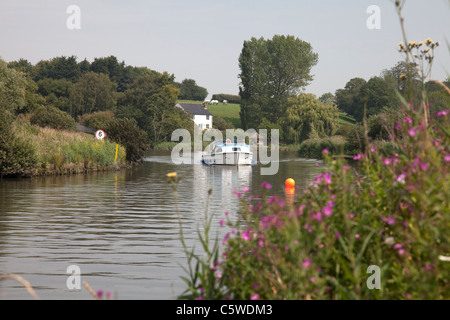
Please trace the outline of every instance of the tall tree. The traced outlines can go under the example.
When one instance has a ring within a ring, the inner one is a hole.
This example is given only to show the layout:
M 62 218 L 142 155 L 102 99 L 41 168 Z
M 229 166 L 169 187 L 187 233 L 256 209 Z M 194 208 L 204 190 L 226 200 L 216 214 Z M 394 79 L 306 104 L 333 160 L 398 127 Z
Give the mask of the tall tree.
M 195 80 L 191 79 L 185 79 L 180 83 L 182 84 L 176 84 L 176 85 L 180 90 L 179 99 L 187 100 L 191 100 L 202 101 L 207 97 L 208 93 L 207 89 L 199 86 L 197 85 Z
M 366 80 L 359 78 L 353 78 L 346 83 L 344 89 L 340 89 L 336 90 L 335 96 L 337 105 L 339 109 L 348 114 L 354 117 L 356 112 L 363 104 L 361 100 L 360 93 L 361 88 L 366 84 Z
M 92 113 L 98 111 L 112 110 L 115 106 L 116 102 L 115 94 L 116 92 L 116 88 L 115 84 L 111 82 L 107 75 L 103 74 L 99 74 L 92 72 L 88 72 L 80 78 L 78 82 L 72 87 L 70 94 L 70 106 L 71 110 L 70 112 L 73 117 L 87 113 Z
M 312 81 L 311 68 L 318 63 L 318 54 L 314 53 L 310 44 L 293 36 L 275 35 L 272 39 L 254 38 L 244 43 L 239 59 L 239 66 L 241 71 L 239 75 L 241 82 L 240 88 L 241 104 L 241 120 L 245 129 L 251 126 L 257 127 L 263 118 L 273 123 L 277 122 L 288 106 L 287 99 L 297 94 Z

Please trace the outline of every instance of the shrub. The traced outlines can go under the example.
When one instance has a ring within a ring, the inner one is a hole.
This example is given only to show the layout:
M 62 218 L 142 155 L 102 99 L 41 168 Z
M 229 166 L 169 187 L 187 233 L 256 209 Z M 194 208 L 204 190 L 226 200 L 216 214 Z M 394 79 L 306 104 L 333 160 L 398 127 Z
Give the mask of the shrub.
M 103 129 L 107 126 L 108 122 L 112 121 L 114 118 L 114 114 L 112 111 L 108 110 L 109 111 L 101 111 L 95 112 L 91 114 L 85 114 L 81 116 L 78 117 L 78 119 L 79 123 L 87 127 L 94 129 L 94 130 Z
M 3 141 L 0 145 L 0 176 L 30 176 L 34 174 L 36 166 L 38 162 L 36 151 L 35 147 L 31 141 L 22 137 L 11 136 L 11 140 Z
M 226 100 L 229 102 L 227 103 L 240 104 L 241 102 L 241 98 L 239 95 L 223 94 L 214 94 L 213 93 L 212 100 L 217 100 L 221 102 L 224 100 Z
M 333 137 L 310 139 L 306 140 L 302 142 L 298 151 L 298 156 L 300 157 L 318 159 L 322 159 L 322 150 L 327 149 L 332 155 L 341 155 L 345 153 L 346 142 L 344 138 L 340 136 L 333 136 Z
M 118 143 L 122 145 L 126 148 L 126 160 L 130 162 L 137 162 L 141 161 L 144 155 L 145 151 L 147 151 L 149 147 L 147 133 L 139 128 L 136 121 L 133 119 L 114 119 L 110 121 L 106 124 L 105 129 L 109 138 Z
M 213 127 L 219 129 L 217 130 L 223 131 L 227 129 L 234 129 L 234 125 L 229 121 L 227 121 L 220 117 L 216 116 L 214 116 L 213 119 Z
M 67 113 L 62 111 L 55 107 L 51 106 L 42 107 L 35 111 L 30 119 L 31 124 L 40 126 L 41 127 L 49 127 L 54 129 L 67 130 L 75 130 L 76 127 L 76 123 L 72 117 Z

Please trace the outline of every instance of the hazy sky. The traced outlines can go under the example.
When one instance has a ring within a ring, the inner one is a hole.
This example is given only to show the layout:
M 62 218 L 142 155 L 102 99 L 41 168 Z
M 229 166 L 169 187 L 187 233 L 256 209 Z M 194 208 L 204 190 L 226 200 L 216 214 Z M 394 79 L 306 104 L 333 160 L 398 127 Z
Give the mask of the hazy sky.
M 9 62 L 21 58 L 27 59 L 34 64 L 39 61 L 59 56 L 77 56 L 79 62 L 85 58 L 92 62 L 95 57 L 115 56 L 127 65 L 146 66 L 156 71 L 173 73 L 179 82 L 186 78 L 195 79 L 198 85 L 205 87 L 210 94 L 217 93 L 238 94 L 239 74 L 238 59 L 244 41 L 254 37 L 270 38 L 275 34 L 293 35 L 312 44 L 313 50 L 319 54 L 319 62 L 312 70 L 315 79 L 304 91 L 320 95 L 344 87 L 347 81 L 355 77 L 369 78 L 380 74 L 383 69 L 391 68 L 404 57 L 397 51 L 397 44 L 403 40 L 393 0 L 261 0 L 257 1 L 243 0 L 111 0 L 18 0 L 12 1 L 0 0 L 0 57 Z M 442 81 L 450 74 L 450 50 L 445 41 L 450 41 L 450 2 L 446 0 L 407 0 L 404 11 L 409 41 L 422 41 L 429 37 L 435 41 L 441 41 L 442 46 L 437 49 L 432 77 Z M 69 15 L 66 10 L 69 5 L 77 5 L 81 10 L 81 29 L 70 30 L 66 25 Z M 366 10 L 371 4 L 380 7 L 380 29 L 369 30 L 366 23 L 371 15 Z

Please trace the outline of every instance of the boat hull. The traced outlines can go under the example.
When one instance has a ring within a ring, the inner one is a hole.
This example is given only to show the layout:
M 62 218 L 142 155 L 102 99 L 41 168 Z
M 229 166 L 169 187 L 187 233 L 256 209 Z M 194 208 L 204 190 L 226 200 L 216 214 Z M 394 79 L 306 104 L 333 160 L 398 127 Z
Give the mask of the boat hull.
M 252 165 L 252 153 L 242 152 L 232 152 L 230 153 L 211 154 L 209 155 L 207 154 L 202 156 L 202 163 L 209 165 Z

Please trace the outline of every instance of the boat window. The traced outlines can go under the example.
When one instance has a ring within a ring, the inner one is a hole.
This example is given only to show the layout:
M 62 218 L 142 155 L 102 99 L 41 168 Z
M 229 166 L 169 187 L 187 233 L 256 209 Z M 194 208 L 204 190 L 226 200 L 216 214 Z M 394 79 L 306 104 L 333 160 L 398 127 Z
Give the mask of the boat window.
M 234 146 L 233 151 L 240 151 L 240 148 L 235 148 Z
M 217 148 L 215 151 L 215 152 L 220 153 L 222 152 L 222 148 Z

